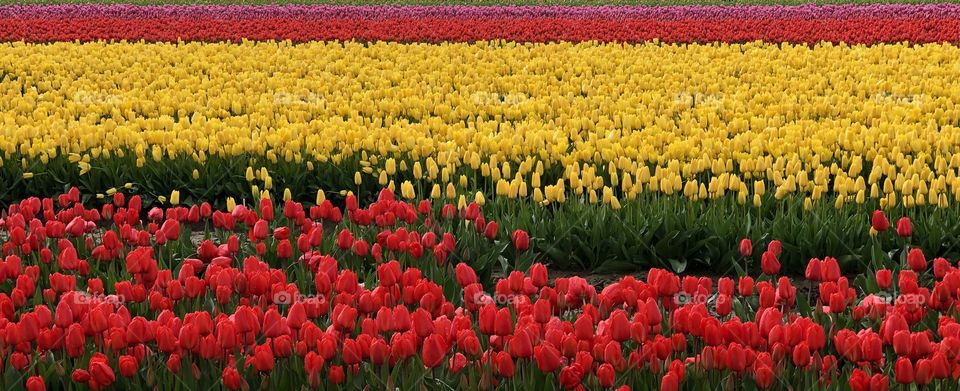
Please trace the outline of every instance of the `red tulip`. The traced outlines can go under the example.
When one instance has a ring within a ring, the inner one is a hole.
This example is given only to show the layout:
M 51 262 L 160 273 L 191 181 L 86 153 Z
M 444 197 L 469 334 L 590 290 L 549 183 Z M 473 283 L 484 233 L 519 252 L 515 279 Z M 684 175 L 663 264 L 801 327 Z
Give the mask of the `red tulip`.
M 873 375 L 870 380 L 870 391 L 887 391 L 889 388 L 889 379 L 884 375 L 879 373 Z
M 822 261 L 816 258 L 810 259 L 805 270 L 805 279 L 809 281 L 821 281 L 821 271 Z
M 918 385 L 923 386 L 927 385 L 931 383 L 933 379 L 933 366 L 929 359 L 920 359 L 916 364 L 914 373 L 915 381 Z
M 93 358 L 90 359 L 88 370 L 92 381 L 96 382 L 99 386 L 103 386 L 105 387 L 111 385 L 116 379 L 115 373 L 108 363 L 106 356 L 96 353 Z
M 335 366 L 330 366 L 328 370 L 328 377 L 333 384 L 342 384 L 345 380 L 345 372 L 343 366 L 337 365 Z
M 514 375 L 515 367 L 512 357 L 507 352 L 501 351 L 495 355 L 494 363 L 497 374 L 502 377 L 511 377 Z
M 807 343 L 804 341 L 796 345 L 793 349 L 792 356 L 794 365 L 802 368 L 808 366 L 811 362 L 811 353 Z
M 370 360 L 372 364 L 377 365 L 381 365 L 387 362 L 390 355 L 390 349 L 388 345 L 381 339 L 377 339 L 370 343 Z
M 422 308 L 419 308 L 415 311 L 414 311 L 411 317 L 413 329 L 417 335 L 417 336 L 422 338 L 432 334 L 434 330 L 433 317 L 427 311 Z
M 562 364 L 560 353 L 553 345 L 548 342 L 546 342 L 537 346 L 534 351 L 534 354 L 539 370 L 545 373 L 556 371 Z
M 128 355 L 124 355 L 119 357 L 119 367 L 121 375 L 125 377 L 131 378 L 135 376 L 138 370 L 138 365 L 137 360 L 133 357 Z
M 45 391 L 45 384 L 43 378 L 39 376 L 32 376 L 27 379 L 26 383 L 26 387 L 27 391 Z
M 608 363 L 604 363 L 599 366 L 596 372 L 596 375 L 602 387 L 607 388 L 612 387 L 615 381 L 615 371 L 612 365 Z
M 502 308 L 497 311 L 495 320 L 494 329 L 494 334 L 500 336 L 505 336 L 510 335 L 513 331 L 513 321 L 512 316 L 508 308 Z
M 593 322 L 590 316 L 585 314 L 581 314 L 574 323 L 574 334 L 578 340 L 592 340 L 594 333 Z
M 870 379 L 867 374 L 860 369 L 855 367 L 852 372 L 850 377 L 848 380 L 848 384 L 852 391 L 870 391 Z
M 631 336 L 630 327 L 630 323 L 625 312 L 621 310 L 617 310 L 612 313 L 609 319 L 609 329 L 611 338 L 618 342 L 623 342 L 629 340 Z
M 887 269 L 880 269 L 875 273 L 875 277 L 879 288 L 882 289 L 889 289 L 892 284 L 892 274 L 891 270 Z
M 273 370 L 275 363 L 275 359 L 271 347 L 267 343 L 262 345 L 256 345 L 255 351 L 252 362 L 255 369 L 260 372 L 269 372 Z
M 293 248 L 291 242 L 287 239 L 281 239 L 277 245 L 276 251 L 278 259 L 288 259 L 292 257 L 293 252 Z
M 741 256 L 746 257 L 751 257 L 753 250 L 752 242 L 749 238 L 745 238 L 740 241 L 739 245 L 739 249 Z
M 165 364 L 169 371 L 173 373 L 179 372 L 181 365 L 181 357 L 177 354 L 171 354 L 167 360 Z
M 894 369 L 895 371 L 895 379 L 897 383 L 902 384 L 909 384 L 913 383 L 914 379 L 914 367 L 909 358 L 901 357 L 896 360 Z
M 77 358 L 83 355 L 85 350 L 85 338 L 83 328 L 78 324 L 71 324 L 67 329 L 65 337 L 65 346 L 68 357 Z
M 756 383 L 759 388 L 764 389 L 769 388 L 772 384 L 774 380 L 775 376 L 773 372 L 769 367 L 763 365 L 757 367 L 754 375 Z
M 71 379 L 76 383 L 87 383 L 91 377 L 90 373 L 86 370 L 80 368 L 76 368 L 71 374 Z
M 896 228 L 897 233 L 899 237 L 906 238 L 911 237 L 913 233 L 911 221 L 908 217 L 903 217 L 898 220 Z
M 949 261 L 942 257 L 938 257 L 933 260 L 933 267 L 934 275 L 938 280 L 942 280 L 946 275 L 952 268 L 952 266 Z
M 563 368 L 560 373 L 559 379 L 561 386 L 565 389 L 573 389 L 580 385 L 582 378 L 584 374 L 581 366 L 578 362 Z
M 910 269 L 916 272 L 920 272 L 926 270 L 927 266 L 927 262 L 925 256 L 921 250 L 917 248 L 912 248 L 909 252 L 907 256 L 907 262 Z
M 890 223 L 883 211 L 879 210 L 875 210 L 873 213 L 871 223 L 873 229 L 878 232 L 884 232 L 890 228 Z
M 425 366 L 432 369 L 442 363 L 447 351 L 447 347 L 443 337 L 437 334 L 432 334 L 424 340 L 422 351 L 422 359 Z
M 461 288 L 465 287 L 472 284 L 477 283 L 478 280 L 475 271 L 466 263 L 457 263 L 455 270 L 455 276 L 457 281 Z
M 531 281 L 535 287 L 540 288 L 548 285 L 548 272 L 546 267 L 541 263 L 537 262 L 530 267 L 530 275 Z
M 529 247 L 529 235 L 524 230 L 517 229 L 511 235 L 514 246 L 518 251 L 526 251 Z
M 912 343 L 912 337 L 911 333 L 907 330 L 899 330 L 894 333 L 893 340 L 893 347 L 896 354 L 900 356 L 906 356 L 910 354 L 913 348 Z
M 351 232 L 347 229 L 344 229 L 339 232 L 336 242 L 337 247 L 341 249 L 341 250 L 345 250 L 349 249 L 353 246 L 355 239 Z
M 764 252 L 761 259 L 761 269 L 763 273 L 772 276 L 778 274 L 781 266 L 779 261 L 778 261 L 774 252 L 769 250 Z
M 492 240 L 496 239 L 498 232 L 498 225 L 495 221 L 491 221 L 487 223 L 484 228 L 483 231 L 484 236 L 489 239 Z
M 677 391 L 679 388 L 679 380 L 676 374 L 672 371 L 668 372 L 662 377 L 661 382 L 660 391 Z
M 352 365 L 360 363 L 362 360 L 362 353 L 360 347 L 355 340 L 347 338 L 343 342 L 341 355 L 344 363 L 348 365 Z
M 768 243 L 767 251 L 771 252 L 776 256 L 780 256 L 782 252 L 782 245 L 780 241 L 778 240 L 772 240 L 772 241 Z
M 464 367 L 466 366 L 467 362 L 467 358 L 462 353 L 458 352 L 452 355 L 448 361 L 448 369 L 451 373 L 455 374 L 459 374 Z
M 749 297 L 753 295 L 754 291 L 754 279 L 749 276 L 741 276 L 738 281 L 738 294 L 743 297 Z

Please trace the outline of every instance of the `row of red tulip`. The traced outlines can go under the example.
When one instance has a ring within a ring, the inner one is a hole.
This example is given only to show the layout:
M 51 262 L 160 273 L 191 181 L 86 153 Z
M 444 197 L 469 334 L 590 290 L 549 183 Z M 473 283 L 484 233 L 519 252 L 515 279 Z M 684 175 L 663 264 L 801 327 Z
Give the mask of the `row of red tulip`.
M 231 211 L 216 211 L 205 204 L 145 211 L 139 197 L 114 196 L 113 202 L 98 208 L 85 208 L 75 190 L 55 199 L 27 199 L 6 209 L 0 225 L 5 233 L 0 266 L 0 346 L 4 380 L 32 390 L 55 388 L 125 389 L 215 383 L 232 390 L 250 387 L 346 387 L 367 388 L 456 385 L 469 389 L 501 389 L 518 385 L 580 389 L 675 389 L 699 382 L 767 388 L 849 386 L 857 390 L 886 390 L 891 380 L 903 384 L 948 384 L 960 377 L 960 323 L 953 319 L 960 290 L 960 270 L 945 259 L 935 259 L 931 271 L 920 249 L 910 250 L 909 269 L 883 269 L 853 285 L 833 258 L 810 260 L 802 285 L 777 274 L 781 243 L 771 240 L 760 258 L 765 275 L 712 278 L 676 275 L 661 269 L 650 270 L 642 280 L 627 276 L 599 291 L 583 277 L 550 278 L 540 262 L 490 283 L 471 266 L 478 240 L 508 243 L 516 252 L 528 249 L 530 238 L 519 229 L 501 240 L 476 203 L 459 209 L 398 201 L 386 190 L 365 209 L 352 197 L 343 210 L 326 201 L 314 207 L 287 200 L 278 214 L 272 201 L 263 200 L 255 207 L 238 206 Z M 874 228 L 890 228 L 881 212 L 871 223 Z M 741 242 L 743 256 L 753 257 L 753 242 Z M 897 233 L 908 236 L 909 220 L 900 220 Z M 323 224 L 342 229 L 329 235 Z
M 582 41 L 595 41 L 641 42 L 655 40 L 668 43 L 769 41 L 798 43 L 841 42 L 852 44 L 871 44 L 909 41 L 919 43 L 942 42 L 960 42 L 960 19 L 949 18 L 827 19 L 781 19 L 759 18 L 662 20 L 657 19 L 512 18 L 508 19 L 488 18 L 473 19 L 428 17 L 418 18 L 380 18 L 318 19 L 282 18 L 218 19 L 159 17 L 140 19 L 109 17 L 75 18 L 0 18 L 0 40 L 37 42 L 110 40 L 189 41 L 290 40 L 294 41 L 339 40 L 442 42 L 450 41 L 463 42 L 500 39 L 525 42 Z

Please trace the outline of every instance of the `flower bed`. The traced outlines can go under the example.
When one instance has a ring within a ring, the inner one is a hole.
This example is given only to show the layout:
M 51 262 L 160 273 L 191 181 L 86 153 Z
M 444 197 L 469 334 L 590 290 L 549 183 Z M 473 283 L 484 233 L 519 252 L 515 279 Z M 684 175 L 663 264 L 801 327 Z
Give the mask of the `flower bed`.
M 495 282 L 484 276 L 484 254 L 505 254 L 518 263 L 525 259 L 530 239 L 524 231 L 505 229 L 485 220 L 477 203 L 464 208 L 397 201 L 388 189 L 381 192 L 377 201 L 363 208 L 351 200 L 343 211 L 324 200 L 317 205 L 262 200 L 256 205 L 216 211 L 207 204 L 146 209 L 140 197 L 118 193 L 102 208 L 85 208 L 76 189 L 54 199 L 29 198 L 7 208 L 0 225 L 4 234 L 0 283 L 9 288 L 0 294 L 0 329 L 4 383 L 30 390 L 132 388 L 213 385 L 235 390 L 251 387 L 440 387 L 502 389 L 525 386 L 570 389 L 674 389 L 686 384 L 719 384 L 725 387 L 805 387 L 883 390 L 895 385 L 950 386 L 960 372 L 960 324 L 952 318 L 960 289 L 960 270 L 941 257 L 928 262 L 921 249 L 905 247 L 902 262 L 887 262 L 860 276 L 842 276 L 836 258 L 811 259 L 802 281 L 778 276 L 782 245 L 773 239 L 760 256 L 746 238 L 739 245 L 743 258 L 760 257 L 761 273 L 713 279 L 679 275 L 652 268 L 644 279 L 624 278 L 598 291 L 579 276 L 550 279 L 547 268 L 539 262 L 512 272 Z M 878 210 L 871 228 L 883 234 L 895 233 L 909 243 L 912 232 L 910 220 L 899 220 L 894 228 Z
M 960 42 L 960 5 L 937 4 L 918 6 L 896 5 L 842 6 L 627 7 L 477 7 L 455 6 L 408 7 L 374 6 L 165 6 L 145 7 L 121 5 L 99 6 L 88 5 L 0 7 L 0 40 L 38 42 L 58 41 L 137 40 L 175 42 L 179 40 L 196 41 L 286 40 L 298 42 L 318 40 L 345 40 L 420 42 L 470 42 L 482 40 L 506 40 L 522 42 L 591 41 L 643 42 L 657 40 L 668 43 L 739 42 L 757 41 L 802 43 L 843 42 L 847 44 Z

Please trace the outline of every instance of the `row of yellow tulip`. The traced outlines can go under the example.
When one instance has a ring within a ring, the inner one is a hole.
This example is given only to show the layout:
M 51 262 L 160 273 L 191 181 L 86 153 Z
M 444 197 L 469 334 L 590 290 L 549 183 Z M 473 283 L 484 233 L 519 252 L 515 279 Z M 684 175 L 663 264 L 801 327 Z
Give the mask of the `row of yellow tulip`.
M 59 43 L 42 45 L 1 43 L 0 163 L 15 164 L 67 155 L 84 173 L 100 159 L 135 154 L 138 167 L 185 155 L 203 163 L 209 156 L 242 156 L 307 165 L 361 160 L 355 181 L 375 180 L 388 185 L 400 171 L 406 179 L 428 178 L 435 193 L 483 179 L 500 196 L 533 197 L 542 202 L 560 202 L 572 195 L 618 204 L 618 197 L 634 198 L 641 192 L 681 193 L 696 200 L 734 193 L 743 203 L 756 202 L 768 191 L 779 198 L 796 192 L 813 201 L 827 194 L 839 195 L 837 203 L 880 199 L 883 205 L 948 204 L 960 197 L 960 48 L 947 44 L 870 46 L 738 44 L 695 45 L 567 43 L 549 44 L 482 42 L 474 44 L 324 43 L 247 42 L 238 44 Z M 269 190 L 273 178 L 254 163 L 246 177 Z

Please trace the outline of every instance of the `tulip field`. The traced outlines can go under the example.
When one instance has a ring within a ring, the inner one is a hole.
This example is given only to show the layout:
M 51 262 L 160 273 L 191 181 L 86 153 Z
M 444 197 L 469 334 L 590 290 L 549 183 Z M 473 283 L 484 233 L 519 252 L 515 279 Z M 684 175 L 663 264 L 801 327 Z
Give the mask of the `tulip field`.
M 713 0 L 433 1 L 228 1 L 194 0 L 74 1 L 0 1 L 0 390 L 590 390 L 960 390 L 960 4 L 934 1 L 828 1 L 754 0 L 736 4 Z

